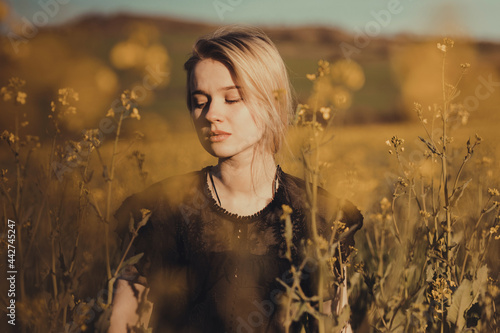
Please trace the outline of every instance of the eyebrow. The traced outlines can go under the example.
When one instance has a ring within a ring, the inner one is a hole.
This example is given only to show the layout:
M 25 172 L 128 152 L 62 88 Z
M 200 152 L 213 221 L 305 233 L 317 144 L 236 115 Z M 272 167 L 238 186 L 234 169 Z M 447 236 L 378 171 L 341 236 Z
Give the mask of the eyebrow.
M 235 89 L 240 89 L 240 86 L 236 86 L 232 86 L 223 87 L 217 90 L 221 91 L 227 91 Z M 207 96 L 210 95 L 206 92 L 202 90 L 196 90 L 192 92 L 191 95 L 196 95 L 198 94 Z

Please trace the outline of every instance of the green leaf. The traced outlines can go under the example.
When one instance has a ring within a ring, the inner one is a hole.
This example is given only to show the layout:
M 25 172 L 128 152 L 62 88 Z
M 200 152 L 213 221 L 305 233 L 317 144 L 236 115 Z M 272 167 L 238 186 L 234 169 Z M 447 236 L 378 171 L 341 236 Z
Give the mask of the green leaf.
M 407 317 L 402 311 L 398 311 L 395 315 L 395 316 L 391 323 L 390 327 L 390 331 L 393 332 L 404 332 L 407 320 Z
M 150 210 L 146 209 L 141 209 L 142 218 L 137 227 L 136 231 L 138 232 L 140 228 L 141 228 L 146 225 L 152 213 Z
M 462 331 L 466 323 L 465 314 L 466 310 L 471 306 L 474 298 L 473 295 L 473 284 L 469 279 L 464 279 L 452 296 L 452 301 L 450 306 L 448 310 L 447 320 L 452 324 L 456 325 L 457 331 Z
M 130 265 L 133 265 L 139 262 L 139 261 L 142 257 L 144 254 L 145 253 L 140 253 L 140 254 L 133 256 L 128 259 L 124 261 L 119 271 L 118 275 L 120 275 L 123 271 L 125 269 Z
M 131 257 L 125 261 L 124 262 L 123 264 L 124 266 L 133 265 L 139 262 L 139 261 L 142 257 L 144 254 L 145 253 L 141 253 L 136 255 L 132 257 Z
M 462 196 L 465 190 L 472 180 L 472 178 L 471 178 L 462 185 L 455 189 L 450 197 L 450 206 L 454 207 Z
M 426 268 L 426 282 L 432 282 L 434 279 L 435 274 L 435 270 L 432 264 L 428 264 Z
M 347 325 L 350 318 L 351 312 L 351 308 L 347 305 L 345 305 L 341 310 L 337 318 L 337 324 L 328 332 L 342 332 L 342 329 Z
M 98 320 L 95 324 L 95 331 L 100 333 L 103 332 L 108 332 L 110 324 L 110 320 L 112 312 L 112 306 L 106 308 L 102 314 L 100 315 Z
M 425 144 L 426 144 L 429 149 L 433 153 L 437 155 L 441 155 L 441 154 L 432 143 L 423 138 L 419 136 L 419 139 Z
M 484 265 L 478 269 L 477 272 L 476 278 L 474 279 L 472 289 L 474 297 L 474 300 L 478 300 L 477 299 L 479 295 L 484 296 L 487 290 L 488 278 L 488 270 L 487 265 Z
M 420 270 L 417 265 L 412 264 L 408 269 L 406 277 L 408 286 L 412 287 L 417 285 L 420 278 Z

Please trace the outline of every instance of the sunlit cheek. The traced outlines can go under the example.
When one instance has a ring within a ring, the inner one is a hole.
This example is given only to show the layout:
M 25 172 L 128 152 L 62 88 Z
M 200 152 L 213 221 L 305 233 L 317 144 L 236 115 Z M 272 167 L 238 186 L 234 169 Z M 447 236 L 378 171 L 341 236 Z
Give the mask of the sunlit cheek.
M 255 131 L 256 132 L 258 137 L 262 137 L 264 133 L 266 125 L 263 123 L 263 121 L 256 121 L 258 120 L 254 118 L 256 117 L 252 117 L 253 124 Z

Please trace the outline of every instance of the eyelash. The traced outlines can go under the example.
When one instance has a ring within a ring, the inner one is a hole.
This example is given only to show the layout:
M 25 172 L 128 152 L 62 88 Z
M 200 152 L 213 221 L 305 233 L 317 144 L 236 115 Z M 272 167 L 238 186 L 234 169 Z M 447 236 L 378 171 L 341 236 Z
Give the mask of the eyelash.
M 239 102 L 243 100 L 242 98 L 238 98 L 240 99 L 232 100 L 226 100 L 224 101 L 228 104 L 234 104 Z M 198 108 L 203 108 L 206 104 L 207 103 L 201 103 L 197 104 L 194 104 L 194 107 L 200 109 Z
M 224 101 L 228 104 L 232 104 L 242 101 L 242 98 L 238 98 L 240 99 L 232 100 L 226 100 Z

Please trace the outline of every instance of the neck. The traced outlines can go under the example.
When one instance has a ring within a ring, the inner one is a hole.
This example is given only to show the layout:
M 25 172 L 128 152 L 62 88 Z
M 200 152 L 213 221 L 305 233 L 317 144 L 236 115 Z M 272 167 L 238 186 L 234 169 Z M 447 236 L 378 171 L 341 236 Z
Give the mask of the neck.
M 216 182 L 217 190 L 221 189 L 223 192 L 232 196 L 247 197 L 272 198 L 274 193 L 273 184 L 276 171 L 276 167 L 274 159 L 271 153 L 266 153 L 260 154 L 256 153 L 243 159 L 236 159 L 232 158 L 226 159 L 219 159 L 217 166 L 212 170 Z

